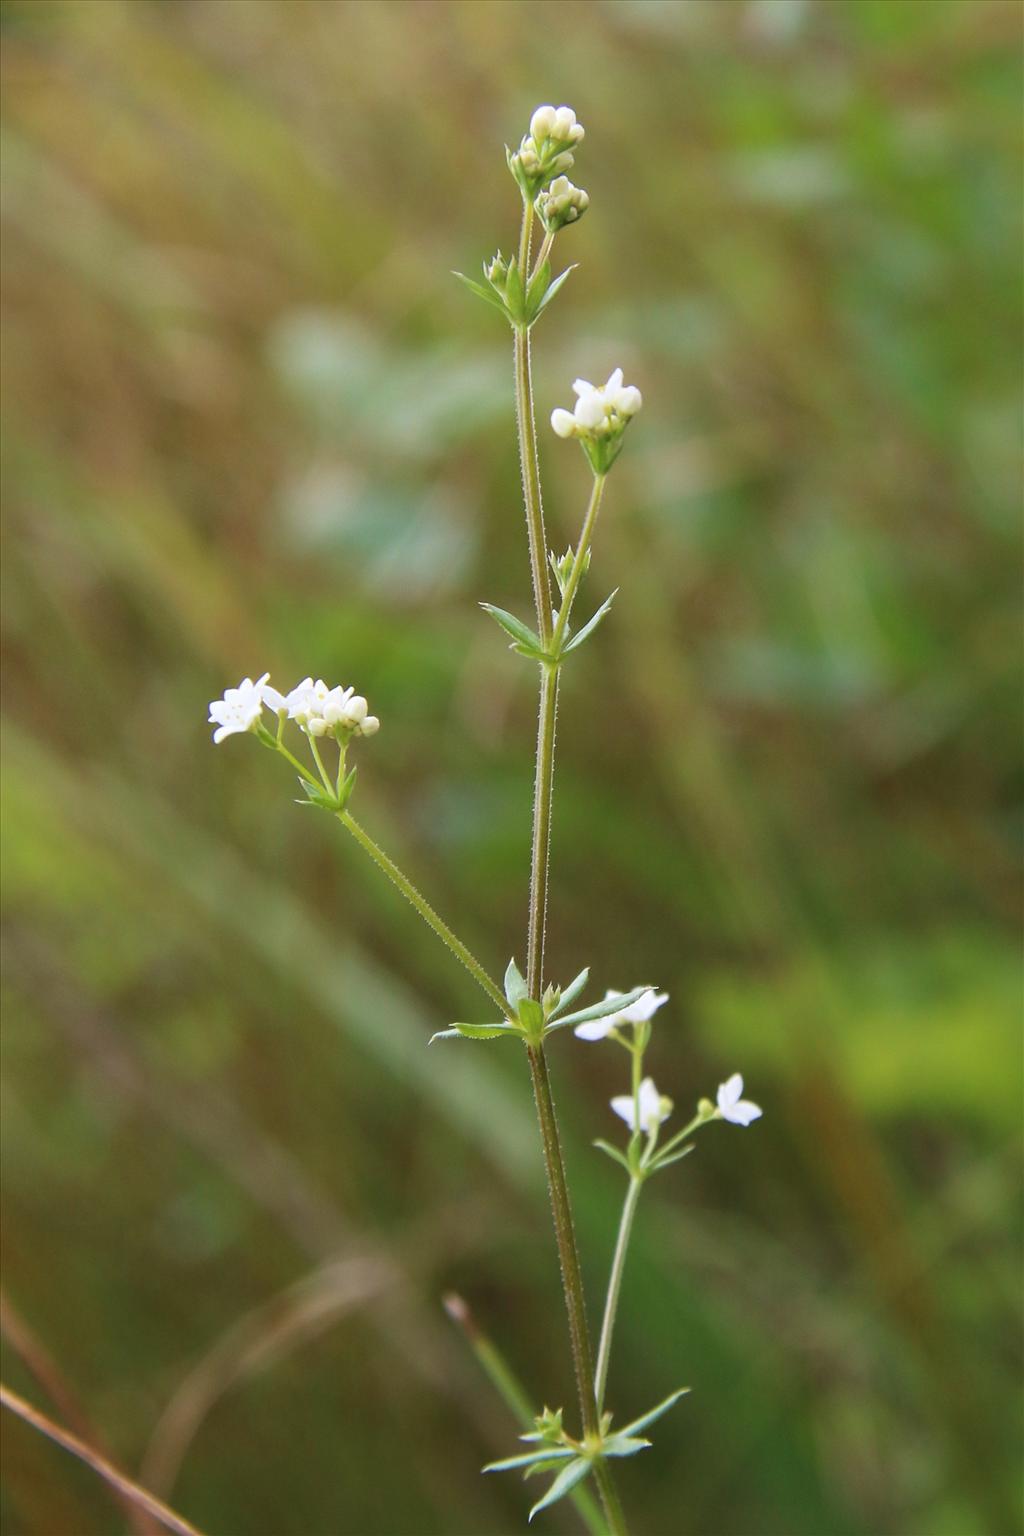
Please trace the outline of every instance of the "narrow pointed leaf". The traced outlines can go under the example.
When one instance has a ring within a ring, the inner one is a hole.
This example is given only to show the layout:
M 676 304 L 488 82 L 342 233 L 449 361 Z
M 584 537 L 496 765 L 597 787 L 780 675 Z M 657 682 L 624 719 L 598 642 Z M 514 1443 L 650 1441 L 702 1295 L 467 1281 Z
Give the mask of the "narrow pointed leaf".
M 526 296 L 527 309 L 531 316 L 539 311 L 538 306 L 541 298 L 550 286 L 551 270 L 550 262 L 547 258 L 530 279 L 527 287 Z
M 679 1151 L 666 1157 L 660 1158 L 656 1157 L 650 1166 L 652 1172 L 668 1166 L 678 1161 L 687 1156 L 695 1150 L 695 1146 L 691 1144 Z
M 487 1039 L 496 1038 L 503 1035 L 518 1034 L 518 1030 L 507 1024 L 474 1024 L 458 1023 L 445 1030 L 440 1031 L 431 1036 L 429 1043 L 439 1040 L 462 1038 L 473 1039 Z
M 553 299 L 567 279 L 570 273 L 579 264 L 573 263 L 551 282 L 543 296 L 538 303 L 533 318 L 537 318 Z
M 601 1150 L 623 1166 L 628 1173 L 632 1173 L 627 1157 L 619 1150 L 606 1141 L 599 1138 L 592 1143 L 594 1147 Z
M 518 1017 L 525 1030 L 535 1033 L 542 1029 L 544 1021 L 542 1006 L 532 999 L 523 997 L 518 1006 Z
M 528 995 L 527 983 L 518 968 L 513 957 L 507 967 L 504 978 L 504 992 L 511 1009 L 515 1012 L 520 1001 Z
M 532 1522 L 533 1517 L 539 1512 L 549 1507 L 571 1492 L 587 1475 L 591 1468 L 591 1462 L 583 1457 L 570 1462 L 557 1477 L 545 1496 L 531 1508 L 528 1519 Z
M 689 1393 L 689 1388 L 679 1389 L 650 1411 L 619 1431 L 619 1437 L 629 1437 L 644 1429 L 668 1412 L 681 1397 Z
M 584 1009 L 560 1019 L 549 1028 L 558 1029 L 610 1015 L 623 1009 L 635 1002 L 645 993 L 654 989 L 649 985 L 637 987 L 626 993 L 614 998 L 607 998 Z
M 499 294 L 487 285 L 476 281 L 459 272 L 452 273 L 473 293 L 487 303 L 494 307 L 508 319 L 506 307 Z
M 509 265 L 505 287 L 506 295 L 506 303 L 508 314 L 514 321 L 521 322 L 524 318 L 524 290 L 522 276 L 519 270 L 518 263 L 514 257 Z
M 555 1017 L 564 1011 L 567 1006 L 572 1003 L 584 988 L 589 978 L 589 968 L 584 968 L 564 990 L 561 994 L 558 1005 L 553 1011 L 551 1017 Z
M 513 648 L 541 658 L 544 654 L 539 638 L 525 623 L 501 608 L 487 603 L 480 603 L 481 608 L 492 616 L 499 625 L 512 639 L 514 643 Z
M 558 1462 L 576 1457 L 576 1452 L 570 1448 L 557 1448 L 547 1447 L 542 1450 L 526 1453 L 494 1462 L 487 1465 L 482 1469 L 484 1473 L 499 1472 L 530 1466 L 537 1462 Z
M 603 1449 L 603 1454 L 608 1457 L 626 1457 L 634 1455 L 640 1451 L 651 1446 L 651 1441 L 641 1437 L 633 1437 L 623 1434 L 619 1434 L 605 1441 Z
M 598 626 L 609 611 L 619 589 L 615 589 L 598 609 L 584 627 L 575 634 L 569 642 L 562 647 L 561 655 L 568 654 L 580 646 Z
M 562 1459 L 555 1459 L 554 1453 L 550 1458 L 534 1462 L 524 1470 L 523 1475 L 524 1480 L 550 1472 L 559 1470 L 562 1464 Z M 570 1450 L 568 1454 L 572 1455 L 576 1453 Z

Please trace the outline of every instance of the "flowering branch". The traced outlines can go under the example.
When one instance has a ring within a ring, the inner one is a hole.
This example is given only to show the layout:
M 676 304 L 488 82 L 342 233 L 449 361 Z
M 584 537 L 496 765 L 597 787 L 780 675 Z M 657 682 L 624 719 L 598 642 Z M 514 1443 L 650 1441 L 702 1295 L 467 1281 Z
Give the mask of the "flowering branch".
M 602 385 L 576 379 L 573 410 L 557 408 L 550 414 L 553 433 L 578 442 L 592 472 L 591 492 L 576 547 L 558 558 L 547 549 L 531 368 L 531 329 L 565 283 L 571 267 L 552 277 L 551 258 L 556 235 L 585 214 L 590 198 L 567 177 L 585 132 L 570 108 L 544 105 L 533 113 L 528 134 L 505 157 L 523 198 L 517 254 L 507 261 L 500 252 L 483 264 L 483 282 L 456 274 L 472 292 L 503 315 L 513 330 L 515 411 L 536 629 L 491 603 L 482 605 L 509 637 L 512 650 L 538 664 L 539 688 L 525 977 L 510 959 L 501 988 L 410 880 L 350 813 L 357 769 L 348 767 L 348 750 L 380 728 L 362 695 L 307 677 L 285 696 L 270 686 L 268 675 L 246 680 L 209 706 L 216 744 L 235 734 L 251 734 L 287 761 L 300 778 L 302 802 L 332 813 L 472 976 L 497 1012 L 496 1019 L 452 1024 L 431 1039 L 518 1039 L 526 1048 L 551 1203 L 582 1427 L 577 1437 L 563 1424 L 563 1411 L 545 1409 L 522 1439 L 532 1448 L 485 1469 L 556 1474 L 529 1517 L 567 1495 L 579 1496 L 584 1479 L 592 1474 L 611 1536 L 625 1536 L 625 1519 L 612 1479 L 610 1461 L 637 1454 L 652 1443 L 641 1434 L 689 1390 L 680 1388 L 655 1407 L 615 1432 L 605 1402 L 611 1351 L 629 1244 L 642 1188 L 649 1178 L 691 1153 L 695 1131 L 716 1119 L 747 1126 L 761 1115 L 760 1107 L 742 1098 L 743 1079 L 736 1073 L 718 1088 L 717 1104 L 702 1098 L 690 1123 L 662 1142 L 661 1129 L 674 1107 L 643 1071 L 654 1015 L 668 999 L 646 984 L 572 1010 L 590 975 L 586 968 L 565 987 L 544 981 L 556 726 L 561 669 L 610 612 L 614 591 L 578 630 L 572 630 L 572 613 L 585 577 L 608 474 L 622 451 L 626 430 L 642 406 L 641 392 L 616 367 Z M 623 1168 L 629 1178 L 610 1270 L 596 1360 L 592 1349 L 568 1185 L 545 1048 L 548 1035 L 568 1028 L 585 1041 L 611 1039 L 630 1053 L 629 1090 L 610 1102 L 631 1133 L 624 1148 L 599 1140 L 594 1144 Z M 311 765 L 294 754 L 284 737 L 289 722 L 306 738 Z M 488 1356 L 490 1372 L 507 1396 L 510 1378 Z M 545 232 L 534 262 L 530 262 L 535 219 Z M 265 709 L 277 718 L 276 734 L 262 722 Z M 560 597 L 557 610 L 552 601 L 552 574 Z M 324 761 L 333 744 L 338 761 Z

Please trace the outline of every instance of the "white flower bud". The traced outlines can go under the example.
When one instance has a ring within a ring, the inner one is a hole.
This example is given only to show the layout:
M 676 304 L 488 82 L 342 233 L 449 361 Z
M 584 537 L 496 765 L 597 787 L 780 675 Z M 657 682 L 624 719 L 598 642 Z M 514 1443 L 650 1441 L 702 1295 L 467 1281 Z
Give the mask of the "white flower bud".
M 567 106 L 562 105 L 553 114 L 553 127 L 550 131 L 552 137 L 556 137 L 560 140 L 570 140 L 577 125 L 575 112 Z
M 625 386 L 618 393 L 615 400 L 615 408 L 621 416 L 632 417 L 642 408 L 642 396 L 640 390 L 634 386 Z
M 605 419 L 607 412 L 606 402 L 599 390 L 594 390 L 589 393 L 581 395 L 577 400 L 574 413 L 575 421 L 578 425 L 586 429 L 594 429 L 601 425 Z
M 328 722 L 321 716 L 312 716 L 308 721 L 305 728 L 308 734 L 312 737 L 320 738 L 324 736 L 328 729 Z
M 530 123 L 530 135 L 538 145 L 552 135 L 556 120 L 556 112 L 554 107 L 548 104 L 538 107 L 532 115 Z
M 361 696 L 355 696 L 348 701 L 345 713 L 346 722 L 350 724 L 359 724 L 366 718 L 368 707 L 366 699 Z
M 362 736 L 367 737 L 374 735 L 379 729 L 380 724 L 379 720 L 376 716 L 368 715 L 362 721 L 359 729 Z
M 561 408 L 556 408 L 551 414 L 551 425 L 556 435 L 562 438 L 570 438 L 576 430 L 577 423 L 573 413 Z

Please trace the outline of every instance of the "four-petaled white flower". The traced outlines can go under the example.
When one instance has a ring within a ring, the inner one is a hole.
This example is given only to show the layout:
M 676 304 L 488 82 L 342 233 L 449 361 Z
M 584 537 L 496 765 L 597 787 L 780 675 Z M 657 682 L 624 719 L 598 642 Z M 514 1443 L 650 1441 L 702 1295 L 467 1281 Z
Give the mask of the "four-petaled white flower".
M 595 434 L 606 436 L 621 432 L 642 406 L 641 392 L 634 386 L 624 385 L 622 368 L 615 368 L 604 385 L 596 386 L 585 380 L 577 379 L 572 386 L 578 398 L 572 412 L 559 408 L 552 413 L 551 426 L 557 435 L 564 438 Z
M 742 1098 L 743 1088 L 743 1076 L 736 1072 L 723 1084 L 719 1086 L 717 1093 L 718 1111 L 722 1118 L 738 1125 L 747 1126 L 762 1115 L 762 1109 L 753 1102 Z
M 639 1128 L 636 1124 L 637 1103 L 632 1095 L 615 1096 L 610 1102 L 612 1110 L 625 1121 L 632 1132 L 638 1129 L 650 1134 L 672 1113 L 672 1101 L 660 1095 L 651 1077 L 647 1077 L 641 1082 L 638 1095 L 639 1107 Z
M 593 1041 L 605 1038 L 619 1025 L 645 1023 L 668 999 L 668 994 L 657 993 L 650 988 L 633 1003 L 620 1011 L 592 1020 L 583 1022 L 575 1027 L 574 1034 L 581 1039 Z M 609 989 L 606 993 L 606 1001 L 626 994 Z
M 218 726 L 213 735 L 213 743 L 218 744 L 231 734 L 252 732 L 260 720 L 269 672 L 255 682 L 251 678 L 245 677 L 237 688 L 228 688 L 221 699 L 212 701 L 209 706 L 209 722 Z

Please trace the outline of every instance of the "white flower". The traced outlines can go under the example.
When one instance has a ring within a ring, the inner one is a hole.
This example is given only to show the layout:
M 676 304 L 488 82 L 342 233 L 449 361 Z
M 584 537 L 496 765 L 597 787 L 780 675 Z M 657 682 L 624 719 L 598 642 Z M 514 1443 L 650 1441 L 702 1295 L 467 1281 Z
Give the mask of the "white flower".
M 723 1084 L 719 1086 L 717 1094 L 718 1111 L 722 1118 L 738 1125 L 747 1126 L 762 1115 L 762 1109 L 751 1101 L 742 1099 L 743 1087 L 743 1076 L 736 1072 Z
M 656 1088 L 652 1078 L 648 1077 L 641 1082 L 638 1095 L 640 1128 L 649 1134 L 671 1114 L 673 1105 L 670 1100 L 661 1096 Z M 627 1124 L 631 1131 L 637 1130 L 636 1119 L 636 1105 L 633 1095 L 621 1095 L 611 1099 L 611 1107 Z
M 668 999 L 668 994 L 659 994 L 649 988 L 634 1003 L 619 1011 L 594 1020 L 586 1021 L 576 1026 L 574 1033 L 577 1037 L 590 1041 L 606 1038 L 617 1025 L 645 1023 Z M 609 989 L 606 993 L 606 1001 L 626 994 Z
M 366 698 L 354 694 L 354 688 L 330 687 L 320 678 L 315 683 L 309 676 L 290 691 L 285 702 L 289 716 L 310 736 L 321 737 L 339 726 L 347 728 L 355 735 L 366 736 L 374 734 L 379 728 L 379 719 L 369 714 Z
M 586 439 L 618 439 L 628 422 L 642 407 L 642 396 L 639 389 L 631 385 L 624 385 L 622 368 L 615 368 L 604 384 L 596 385 L 582 379 L 575 380 L 572 387 L 577 397 L 573 413 L 557 409 L 552 415 L 552 428 L 562 437 L 577 436 Z
M 251 678 L 245 677 L 237 688 L 227 688 L 222 699 L 211 701 L 209 708 L 209 722 L 219 726 L 213 735 L 214 744 L 218 744 L 231 734 L 251 732 L 261 717 L 264 700 L 264 690 L 270 674 L 266 672 L 255 684 Z

